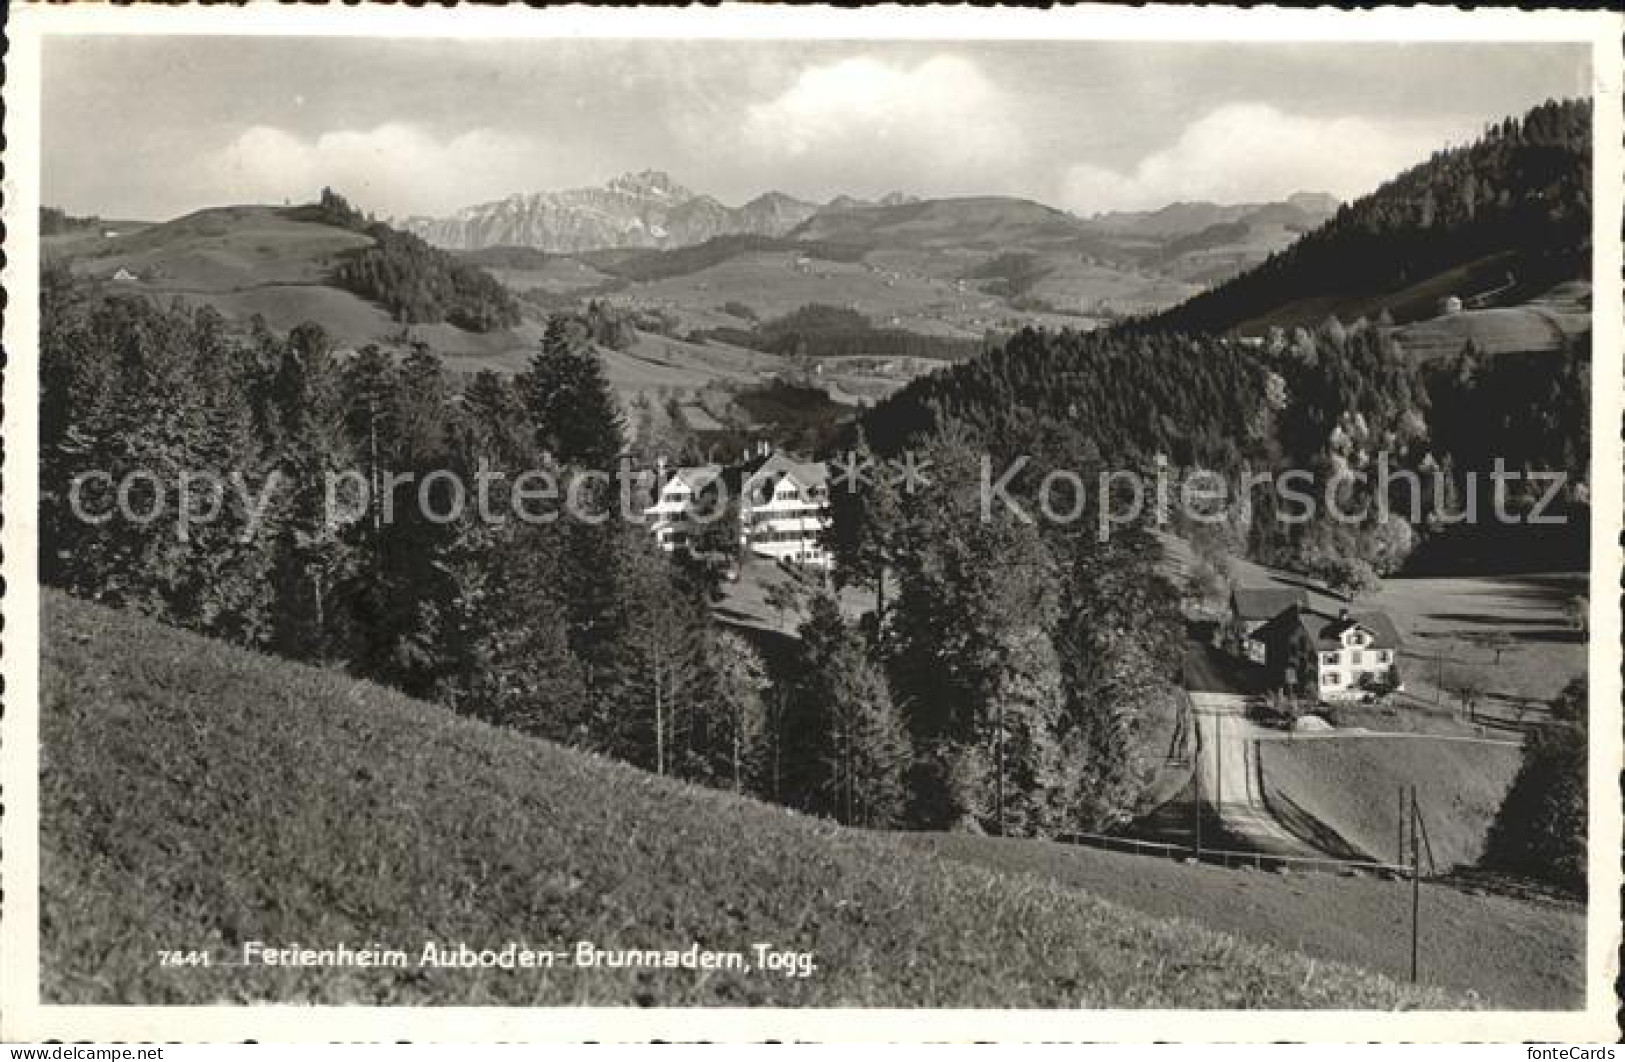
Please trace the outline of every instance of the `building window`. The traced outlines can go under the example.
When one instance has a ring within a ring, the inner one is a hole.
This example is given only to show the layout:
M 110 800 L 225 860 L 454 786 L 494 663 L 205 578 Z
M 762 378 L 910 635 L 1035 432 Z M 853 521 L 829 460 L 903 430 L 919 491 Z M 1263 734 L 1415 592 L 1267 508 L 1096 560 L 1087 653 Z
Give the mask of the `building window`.
M 1337 686 L 1341 685 L 1341 674 L 1335 671 L 1325 672 L 1322 676 L 1322 684 L 1326 686 Z
M 1377 662 L 1381 664 L 1388 664 L 1392 662 L 1392 652 L 1388 650 L 1381 650 L 1377 652 Z
M 1364 653 L 1358 649 L 1352 650 L 1352 656 L 1351 661 L 1353 665 L 1358 666 L 1364 664 Z
M 1321 662 L 1326 665 L 1335 666 L 1338 662 L 1339 654 L 1335 652 L 1326 652 L 1321 654 Z

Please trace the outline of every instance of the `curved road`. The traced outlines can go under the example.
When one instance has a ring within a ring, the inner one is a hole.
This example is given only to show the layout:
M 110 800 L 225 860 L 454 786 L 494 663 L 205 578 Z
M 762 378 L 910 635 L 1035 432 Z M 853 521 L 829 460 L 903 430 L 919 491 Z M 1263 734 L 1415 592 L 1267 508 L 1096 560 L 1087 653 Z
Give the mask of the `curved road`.
M 1292 835 L 1270 814 L 1262 795 L 1254 742 L 1274 734 L 1247 718 L 1245 711 L 1248 699 L 1234 664 L 1210 646 L 1191 645 L 1186 659 L 1186 683 L 1192 703 L 1199 742 L 1196 770 L 1203 809 L 1215 816 L 1224 830 L 1249 849 L 1275 855 L 1326 858 L 1325 854 Z

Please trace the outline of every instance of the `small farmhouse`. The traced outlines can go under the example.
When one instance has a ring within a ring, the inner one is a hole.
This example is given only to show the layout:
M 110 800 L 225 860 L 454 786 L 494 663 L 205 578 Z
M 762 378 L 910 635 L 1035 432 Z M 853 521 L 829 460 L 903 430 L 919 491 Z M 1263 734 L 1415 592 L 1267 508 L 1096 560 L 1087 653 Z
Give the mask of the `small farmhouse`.
M 120 267 L 112 276 L 111 279 L 116 282 L 125 283 L 135 282 L 140 279 L 136 274 L 125 268 Z
M 1309 609 L 1308 595 L 1302 590 L 1282 588 L 1255 588 L 1235 587 L 1230 600 L 1230 623 L 1226 639 L 1230 651 L 1235 655 L 1259 664 L 1265 663 L 1265 646 L 1253 638 L 1254 633 L 1288 608 Z
M 1352 614 L 1344 608 L 1335 617 L 1292 605 L 1251 634 L 1253 639 L 1264 646 L 1265 665 L 1275 683 L 1324 701 L 1353 699 L 1368 691 L 1402 688 L 1398 667 L 1398 653 L 1404 642 L 1389 616 L 1379 610 Z

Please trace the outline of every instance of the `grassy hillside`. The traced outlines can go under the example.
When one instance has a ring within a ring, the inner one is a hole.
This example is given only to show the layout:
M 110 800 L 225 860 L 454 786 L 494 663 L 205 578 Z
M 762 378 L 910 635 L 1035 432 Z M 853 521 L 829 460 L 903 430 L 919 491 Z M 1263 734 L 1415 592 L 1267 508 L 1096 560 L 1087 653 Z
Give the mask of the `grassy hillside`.
M 1396 329 L 1394 335 L 1403 350 L 1421 359 L 1450 356 L 1462 350 L 1469 342 L 1479 354 L 1494 355 L 1510 352 L 1541 352 L 1559 349 L 1566 338 L 1591 329 L 1591 299 L 1589 283 L 1577 281 L 1562 284 L 1522 304 L 1482 309 L 1470 309 L 1427 319 Z
M 479 333 L 447 322 L 402 326 L 384 308 L 334 284 L 333 272 L 344 256 L 373 244 L 367 235 L 312 219 L 310 211 L 262 206 L 206 209 L 163 224 L 122 229 L 117 236 L 59 237 L 53 256 L 67 260 L 73 273 L 109 294 L 142 295 L 212 307 L 230 320 L 244 324 L 257 314 L 275 331 L 285 332 L 309 320 L 323 326 L 339 350 L 374 344 L 386 350 L 403 350 L 410 340 L 426 341 L 453 369 L 468 372 L 486 369 L 509 373 L 523 369 L 541 342 L 544 314 L 538 311 L 514 327 Z M 783 359 L 718 344 L 693 344 L 657 336 L 642 336 L 628 352 L 605 351 L 606 369 L 613 385 L 624 395 L 661 389 L 694 390 L 716 381 L 747 383 L 786 367 Z M 504 282 L 566 295 L 612 279 L 571 258 L 509 247 L 463 256 L 472 265 L 492 264 L 491 273 Z M 136 279 L 113 280 L 121 269 Z
M 345 257 L 374 244 L 365 234 L 308 219 L 308 212 L 264 206 L 237 206 L 211 209 L 61 251 L 76 275 L 100 283 L 108 293 L 133 294 L 210 306 L 232 321 L 244 322 L 259 314 L 273 329 L 284 331 L 309 320 L 321 324 L 341 350 L 373 343 L 385 348 L 403 347 L 406 331 L 384 308 L 336 285 L 333 274 Z M 481 359 L 501 365 L 504 355 L 521 355 L 535 348 L 541 329 L 529 321 L 515 328 L 479 333 L 445 323 L 412 325 L 411 337 L 426 340 L 447 358 Z M 113 280 L 122 269 L 135 280 Z
M 1522 752 L 1518 745 L 1414 736 L 1351 736 L 1347 737 L 1308 737 L 1260 742 L 1259 749 L 1266 799 L 1275 815 L 1301 836 L 1349 856 L 1395 861 L 1400 821 L 1398 790 L 1416 785 L 1435 864 L 1440 872 L 1476 864 L 1483 853 L 1487 833 L 1520 765 Z M 1337 839 L 1323 835 L 1328 828 Z
M 1409 883 L 1317 873 L 1279 875 L 1038 841 L 960 835 L 913 835 L 903 839 L 922 852 L 1007 873 L 1021 873 L 1091 894 L 1153 917 L 1198 916 L 1206 926 L 1329 961 L 1346 962 L 1399 979 L 1409 977 Z M 1586 913 L 1575 904 L 1530 902 L 1427 883 L 1423 887 L 1424 982 L 1475 995 L 1489 1005 L 1525 1009 L 1577 1008 L 1584 1002 Z
M 669 783 L 637 771 L 490 728 L 342 676 L 239 651 L 117 612 L 46 594 L 41 700 L 42 998 L 55 1003 L 282 1001 L 398 1003 L 1157 1006 L 1380 1008 L 1453 1005 L 1452 997 L 1165 918 L 1139 914 L 1060 883 L 933 859 L 892 838 L 849 831 L 739 798 Z M 247 940 L 314 946 L 379 944 L 419 953 L 425 941 L 493 948 L 513 939 L 537 947 L 685 948 L 691 943 L 752 953 L 754 943 L 813 952 L 818 969 L 806 979 L 759 972 L 383 969 L 224 966 Z M 215 957 L 211 967 L 160 968 L 158 948 L 205 948 Z
M 202 210 L 174 220 L 103 240 L 90 255 L 80 259 L 75 270 L 89 276 L 107 278 L 122 268 L 137 274 L 143 284 L 157 289 L 191 293 L 230 292 L 276 284 L 320 284 L 342 254 L 371 245 L 371 240 L 362 234 L 312 221 L 293 220 L 277 207 L 241 206 Z

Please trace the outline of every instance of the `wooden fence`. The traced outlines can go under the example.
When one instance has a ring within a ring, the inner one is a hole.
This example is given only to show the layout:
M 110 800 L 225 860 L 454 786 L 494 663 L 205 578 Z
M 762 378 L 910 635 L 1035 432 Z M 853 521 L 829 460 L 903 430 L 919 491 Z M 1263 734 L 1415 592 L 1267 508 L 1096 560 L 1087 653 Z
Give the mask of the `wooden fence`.
M 1411 870 L 1408 866 L 1374 861 L 1347 860 L 1330 857 L 1301 857 L 1203 847 L 1199 853 L 1192 845 L 1138 839 L 1121 836 L 1077 832 L 1057 836 L 1056 841 L 1107 850 L 1157 856 L 1188 862 L 1200 862 L 1227 867 L 1239 867 L 1273 871 L 1292 870 L 1340 874 L 1348 876 L 1365 874 L 1393 879 L 1410 878 Z

